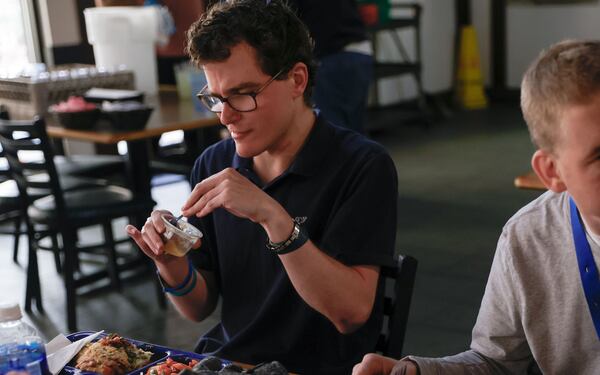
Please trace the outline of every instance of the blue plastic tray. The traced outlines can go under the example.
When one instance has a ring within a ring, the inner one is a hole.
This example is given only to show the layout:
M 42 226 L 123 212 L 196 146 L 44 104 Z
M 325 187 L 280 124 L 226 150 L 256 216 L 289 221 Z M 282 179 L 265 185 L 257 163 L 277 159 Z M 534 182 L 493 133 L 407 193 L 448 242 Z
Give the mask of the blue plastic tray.
M 139 375 L 140 373 L 145 374 L 147 369 L 161 362 L 166 361 L 167 358 L 171 358 L 175 361 L 187 364 L 190 360 L 195 359 L 199 361 L 205 358 L 207 356 L 201 354 L 183 351 L 140 341 L 124 337 L 125 339 L 143 350 L 152 352 L 151 362 L 147 365 L 133 371 L 126 375 Z M 82 371 L 71 366 L 68 365 L 63 368 L 59 375 L 91 375 L 97 373 Z M 84 338 L 97 332 L 89 331 L 82 331 L 67 335 L 68 339 L 73 342 Z M 98 340 L 109 335 L 110 334 L 104 333 L 97 337 L 94 341 Z M 224 366 L 231 362 L 224 360 L 222 360 Z

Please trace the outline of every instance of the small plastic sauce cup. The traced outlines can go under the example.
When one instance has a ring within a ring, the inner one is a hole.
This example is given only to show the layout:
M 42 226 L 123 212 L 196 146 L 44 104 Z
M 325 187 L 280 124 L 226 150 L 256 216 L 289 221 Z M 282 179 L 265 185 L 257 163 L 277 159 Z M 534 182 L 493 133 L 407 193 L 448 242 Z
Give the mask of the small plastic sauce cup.
M 168 217 L 163 214 L 162 219 L 166 229 L 162 236 L 165 243 L 164 248 L 165 252 L 171 255 L 179 257 L 185 256 L 197 240 L 203 236 L 202 232 L 186 221 L 182 219 L 177 221 L 177 226 L 173 225 L 169 220 L 173 217 Z

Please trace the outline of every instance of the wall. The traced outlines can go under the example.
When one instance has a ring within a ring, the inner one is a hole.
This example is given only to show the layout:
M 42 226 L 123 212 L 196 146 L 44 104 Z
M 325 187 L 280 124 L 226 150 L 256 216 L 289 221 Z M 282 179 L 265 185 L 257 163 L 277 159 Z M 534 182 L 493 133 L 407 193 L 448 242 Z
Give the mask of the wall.
M 555 6 L 545 6 L 513 5 L 508 7 L 507 14 L 507 86 L 511 88 L 518 88 L 522 76 L 528 65 L 539 53 L 543 49 L 555 42 L 568 38 L 600 38 L 600 3 L 591 4 L 586 4 Z
M 416 1 L 392 0 L 391 3 L 411 3 L 416 2 L 422 5 L 421 24 L 421 40 L 422 74 L 423 86 L 426 93 L 437 93 L 446 91 L 452 88 L 453 79 L 455 24 L 455 15 L 454 0 L 422 0 Z M 388 104 L 402 100 L 416 97 L 416 87 L 412 78 L 389 78 L 381 81 L 379 88 L 380 104 Z M 388 32 L 381 32 L 378 37 L 380 48 L 377 58 L 382 61 L 397 61 L 400 56 Z M 397 31 L 409 55 L 415 56 L 415 36 L 412 30 Z

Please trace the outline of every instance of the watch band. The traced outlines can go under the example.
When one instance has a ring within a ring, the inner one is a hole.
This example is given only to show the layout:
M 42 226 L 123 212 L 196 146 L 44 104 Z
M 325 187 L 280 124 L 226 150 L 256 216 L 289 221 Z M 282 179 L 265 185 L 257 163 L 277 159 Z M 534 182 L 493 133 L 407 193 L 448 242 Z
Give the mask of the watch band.
M 266 245 L 269 250 L 278 255 L 286 254 L 296 250 L 306 243 L 308 241 L 308 237 L 302 227 L 298 223 L 294 222 L 294 227 L 290 236 L 287 240 L 280 242 L 275 243 L 269 240 Z

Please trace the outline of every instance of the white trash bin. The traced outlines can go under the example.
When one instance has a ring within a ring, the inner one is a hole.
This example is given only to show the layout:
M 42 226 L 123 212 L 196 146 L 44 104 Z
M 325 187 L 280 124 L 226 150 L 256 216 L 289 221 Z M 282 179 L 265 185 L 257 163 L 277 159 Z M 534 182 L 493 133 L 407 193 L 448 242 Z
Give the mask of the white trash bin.
M 123 65 L 134 72 L 136 90 L 142 91 L 148 95 L 155 95 L 158 89 L 155 44 L 159 34 L 159 15 L 156 7 L 142 7 L 116 6 L 114 7 L 106 7 L 86 8 L 84 12 L 88 41 L 93 47 L 95 60 L 97 68 L 116 69 Z

